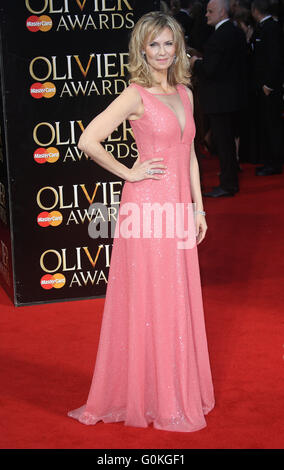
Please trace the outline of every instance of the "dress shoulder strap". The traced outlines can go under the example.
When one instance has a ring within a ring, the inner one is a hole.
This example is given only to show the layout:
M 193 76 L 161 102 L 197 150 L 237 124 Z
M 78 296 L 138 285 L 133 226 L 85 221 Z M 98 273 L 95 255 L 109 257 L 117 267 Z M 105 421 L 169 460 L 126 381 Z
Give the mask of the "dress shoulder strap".
M 192 105 L 191 100 L 188 94 L 188 87 L 186 85 L 182 84 L 178 84 L 177 87 L 180 93 L 183 97 L 188 104 L 189 102 L 189 104 L 192 110 Z
M 178 84 L 177 87 L 177 89 L 181 91 L 182 92 L 187 95 L 187 89 L 186 85 L 182 84 Z

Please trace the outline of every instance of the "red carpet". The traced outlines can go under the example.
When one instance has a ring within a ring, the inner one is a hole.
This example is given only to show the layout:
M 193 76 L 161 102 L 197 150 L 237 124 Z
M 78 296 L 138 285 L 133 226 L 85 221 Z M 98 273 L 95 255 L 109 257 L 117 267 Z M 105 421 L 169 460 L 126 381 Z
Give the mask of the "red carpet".
M 207 331 L 217 406 L 207 417 L 207 428 L 194 433 L 177 433 L 141 428 L 126 427 L 123 423 L 107 424 L 99 423 L 95 426 L 88 427 L 66 417 L 67 411 L 83 404 L 87 397 L 94 366 L 104 299 L 41 305 L 15 308 L 1 288 L 0 293 L 1 314 L 0 321 L 0 369 L 0 403 L 0 449 L 123 449 L 127 448 L 146 449 L 269 449 L 283 448 L 284 435 L 283 366 L 284 348 L 283 319 L 284 303 L 283 292 L 284 270 L 283 248 L 284 226 L 283 216 L 284 176 L 254 177 L 254 165 L 244 164 L 240 180 L 241 191 L 234 198 L 204 199 L 209 229 L 206 240 L 199 246 L 199 251 Z M 216 159 L 207 158 L 202 161 L 205 189 L 218 184 Z

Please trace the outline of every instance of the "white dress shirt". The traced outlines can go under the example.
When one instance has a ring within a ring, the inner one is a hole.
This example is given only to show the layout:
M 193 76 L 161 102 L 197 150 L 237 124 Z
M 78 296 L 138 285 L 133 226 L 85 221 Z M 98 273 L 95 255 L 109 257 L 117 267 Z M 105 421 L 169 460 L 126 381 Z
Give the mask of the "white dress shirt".
M 228 19 L 230 18 L 225 18 L 227 19 L 224 19 L 219 22 L 215 25 L 215 30 L 216 30 L 224 23 L 230 20 Z
M 271 15 L 267 15 L 267 16 L 263 18 L 258 22 L 260 23 L 264 22 L 266 19 L 271 18 Z

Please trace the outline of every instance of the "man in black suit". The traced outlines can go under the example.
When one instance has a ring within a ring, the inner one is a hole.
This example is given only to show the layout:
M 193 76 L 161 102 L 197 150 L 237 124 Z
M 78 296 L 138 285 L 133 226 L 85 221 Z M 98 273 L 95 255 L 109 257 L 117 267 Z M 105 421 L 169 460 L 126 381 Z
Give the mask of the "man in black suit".
M 256 175 L 263 176 L 282 173 L 282 162 L 283 146 L 282 137 L 283 125 L 281 121 L 281 116 L 283 103 L 282 99 L 283 69 L 283 42 L 281 30 L 278 23 L 272 17 L 269 13 L 269 9 L 270 5 L 267 0 L 253 0 L 251 9 L 252 15 L 257 22 L 257 26 L 251 40 L 252 53 L 251 58 L 252 86 L 256 104 L 257 124 L 258 135 L 261 140 L 261 145 L 264 150 L 264 166 L 256 168 Z
M 203 58 L 191 57 L 191 67 L 199 82 L 200 96 L 200 102 L 204 112 L 208 115 L 212 137 L 215 144 L 220 163 L 220 184 L 210 192 L 204 194 L 204 196 L 213 197 L 232 196 L 239 190 L 238 175 L 239 168 L 237 160 L 235 138 L 237 134 L 237 124 L 240 112 L 245 106 L 247 98 L 246 66 L 247 45 L 242 31 L 229 20 L 229 0 L 210 0 L 207 6 L 207 11 L 206 15 L 208 24 L 216 28 L 205 45 Z
M 174 17 L 179 23 L 182 27 L 184 32 L 185 38 L 187 44 L 190 44 L 190 35 L 193 22 L 193 20 L 190 14 L 191 9 L 194 2 L 194 0 L 181 0 L 180 3 L 180 10 L 174 16 Z

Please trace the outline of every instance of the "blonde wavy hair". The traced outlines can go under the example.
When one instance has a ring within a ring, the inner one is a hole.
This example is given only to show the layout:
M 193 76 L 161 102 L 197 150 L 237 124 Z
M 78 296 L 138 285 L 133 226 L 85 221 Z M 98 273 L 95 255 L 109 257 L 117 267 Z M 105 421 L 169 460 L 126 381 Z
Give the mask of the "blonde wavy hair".
M 154 84 L 153 78 L 146 60 L 142 53 L 146 45 L 146 41 L 152 41 L 164 28 L 168 28 L 172 31 L 175 48 L 176 59 L 171 65 L 168 70 L 168 83 L 172 86 L 179 84 L 190 85 L 189 60 L 186 53 L 184 35 L 182 29 L 178 22 L 171 16 L 160 11 L 156 11 L 145 14 L 141 17 L 136 24 L 132 32 L 129 45 L 129 64 L 130 82 L 139 84 L 150 89 Z

